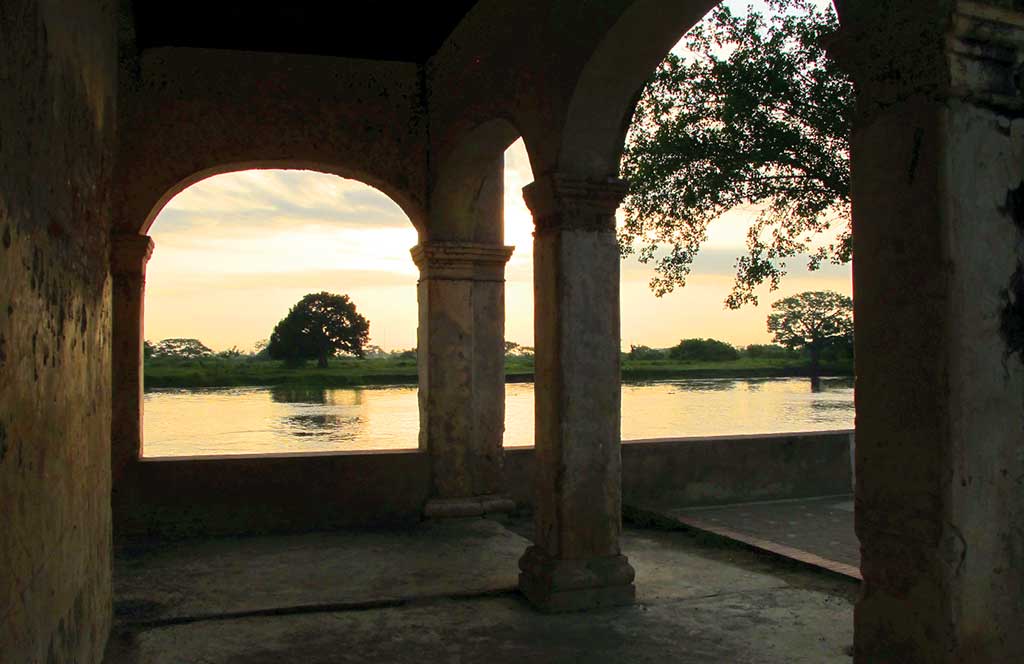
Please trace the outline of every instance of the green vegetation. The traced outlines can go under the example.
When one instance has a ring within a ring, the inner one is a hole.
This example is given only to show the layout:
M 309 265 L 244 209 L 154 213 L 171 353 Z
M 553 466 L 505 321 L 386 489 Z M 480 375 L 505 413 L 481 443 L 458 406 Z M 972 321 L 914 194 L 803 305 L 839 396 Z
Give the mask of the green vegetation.
M 405 351 L 383 356 L 360 358 L 331 358 L 325 370 L 310 364 L 295 366 L 256 355 L 210 356 L 189 359 L 173 358 L 150 358 L 145 361 L 145 384 L 147 388 L 180 387 L 287 386 L 341 387 L 362 385 L 413 384 L 417 383 L 417 369 L 414 351 Z M 670 349 L 648 349 L 657 355 L 635 360 L 626 352 L 622 359 L 622 376 L 625 381 L 683 378 L 794 376 L 807 376 L 807 359 L 795 351 L 787 357 L 754 357 L 738 350 L 738 359 L 725 361 L 677 360 L 668 357 Z M 506 375 L 509 382 L 528 382 L 533 380 L 533 354 L 524 354 L 506 356 Z M 822 370 L 828 374 L 845 375 L 852 373 L 852 362 L 848 359 L 822 357 Z
M 669 357 L 674 360 L 689 361 L 717 362 L 738 360 L 741 352 L 731 344 L 710 338 L 704 339 L 694 338 L 683 340 L 669 351 Z
M 144 341 L 144 351 L 145 357 L 164 358 L 194 359 L 213 355 L 213 351 L 197 339 L 191 338 L 171 338 L 165 339 L 154 345 Z

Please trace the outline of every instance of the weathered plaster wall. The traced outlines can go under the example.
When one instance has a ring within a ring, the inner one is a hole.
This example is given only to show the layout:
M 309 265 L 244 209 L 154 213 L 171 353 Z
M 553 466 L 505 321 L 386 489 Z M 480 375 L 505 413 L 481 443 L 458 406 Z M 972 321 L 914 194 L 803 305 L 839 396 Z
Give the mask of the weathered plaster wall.
M 99 662 L 110 624 L 110 518 L 109 495 L 110 375 L 110 291 L 107 262 L 116 89 L 116 43 L 113 2 L 6 0 L 0 6 L 0 660 L 7 662 Z

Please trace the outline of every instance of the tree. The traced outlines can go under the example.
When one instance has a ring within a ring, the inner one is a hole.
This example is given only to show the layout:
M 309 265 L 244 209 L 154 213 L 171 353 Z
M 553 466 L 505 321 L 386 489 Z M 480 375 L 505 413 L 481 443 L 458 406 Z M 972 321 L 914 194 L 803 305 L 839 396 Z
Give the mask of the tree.
M 679 344 L 669 350 L 669 358 L 685 361 L 724 361 L 735 360 L 739 358 L 739 351 L 731 344 L 710 338 L 704 339 L 695 338 L 681 340 Z
M 154 353 L 155 349 L 154 345 L 148 340 L 144 340 L 143 355 L 144 359 L 148 359 L 152 357 Z
M 383 358 L 389 355 L 378 345 L 369 345 L 364 348 L 364 357 L 375 358 Z
M 793 350 L 776 344 L 752 344 L 745 347 L 745 352 L 748 357 L 754 359 L 792 359 L 796 353 Z
M 725 304 L 731 308 L 758 301 L 753 289 L 767 281 L 773 291 L 786 272 L 786 259 L 809 253 L 808 267 L 816 270 L 824 259 L 840 265 L 851 260 L 849 173 L 849 138 L 854 100 L 852 82 L 826 55 L 822 42 L 839 27 L 831 4 L 821 10 L 813 0 L 767 0 L 772 13 L 734 13 L 723 5 L 715 9 L 684 38 L 688 55 L 670 54 L 657 70 L 640 97 L 622 161 L 622 171 L 631 188 L 624 204 L 625 224 L 618 235 L 623 256 L 636 252 L 641 263 L 656 261 L 651 287 L 658 296 L 684 285 L 693 262 L 707 236 L 708 225 L 728 210 L 747 205 L 762 209 L 747 233 L 747 255 L 737 258 L 735 282 Z M 839 233 L 829 240 L 822 237 L 835 224 Z
M 159 358 L 194 359 L 201 357 L 207 357 L 212 355 L 213 351 L 197 339 L 191 338 L 171 338 L 162 340 L 153 347 L 152 353 L 152 357 Z
M 657 360 L 664 359 L 668 353 L 662 349 L 656 349 L 641 345 L 631 345 L 628 355 L 628 359 L 636 361 L 649 360 Z
M 348 296 L 321 292 L 304 296 L 274 328 L 267 348 L 271 358 L 296 363 L 315 358 L 320 368 L 327 368 L 327 359 L 341 352 L 361 357 L 369 338 L 369 322 L 359 314 Z
M 801 349 L 808 353 L 812 378 L 820 376 L 820 360 L 822 352 L 832 344 L 851 343 L 853 333 L 852 302 L 851 298 L 832 291 L 809 291 L 779 300 L 772 305 L 774 312 L 767 317 L 767 328 L 774 336 L 773 341 L 791 349 Z

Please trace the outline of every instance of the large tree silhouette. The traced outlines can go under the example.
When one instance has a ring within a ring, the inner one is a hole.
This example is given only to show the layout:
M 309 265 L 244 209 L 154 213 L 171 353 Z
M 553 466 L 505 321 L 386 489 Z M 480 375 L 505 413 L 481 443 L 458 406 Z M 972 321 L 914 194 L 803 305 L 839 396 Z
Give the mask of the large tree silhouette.
M 810 372 L 813 379 L 820 375 L 820 360 L 822 351 L 831 344 L 851 340 L 853 335 L 852 298 L 832 291 L 809 291 L 780 300 L 772 304 L 773 313 L 768 316 L 767 323 L 768 331 L 774 334 L 773 341 L 790 349 L 800 349 L 807 352 L 810 362 Z
M 330 357 L 340 353 L 362 357 L 364 348 L 369 338 L 369 321 L 359 314 L 348 296 L 323 292 L 305 295 L 275 327 L 271 335 L 267 349 L 270 357 L 296 363 L 315 358 L 319 367 L 326 368 Z

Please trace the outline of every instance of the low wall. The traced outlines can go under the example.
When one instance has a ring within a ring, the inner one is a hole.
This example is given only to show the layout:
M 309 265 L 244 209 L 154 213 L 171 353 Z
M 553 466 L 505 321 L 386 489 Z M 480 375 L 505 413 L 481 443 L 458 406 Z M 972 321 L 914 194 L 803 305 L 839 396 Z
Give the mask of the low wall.
M 115 538 L 144 535 L 176 536 L 303 531 L 400 523 L 418 520 L 430 489 L 429 457 L 417 450 L 241 456 L 206 456 L 145 459 L 132 465 L 125 486 L 117 492 L 114 503 Z
M 147 535 L 174 536 L 300 531 L 395 524 L 419 520 L 430 490 L 429 456 L 417 450 L 146 459 L 132 465 L 126 485 L 114 494 L 115 537 Z M 687 506 L 851 493 L 850 451 L 854 432 L 846 431 L 625 441 L 622 446 L 624 504 Z M 516 447 L 505 451 L 506 491 L 519 505 L 527 507 L 533 503 L 533 447 Z
M 623 441 L 622 448 L 623 502 L 628 505 L 646 505 L 661 504 L 679 507 L 852 493 L 851 448 L 854 430 L 837 431 L 681 438 Z M 507 489 L 517 504 L 529 505 L 533 503 L 532 486 L 533 447 L 506 448 L 505 463 Z

